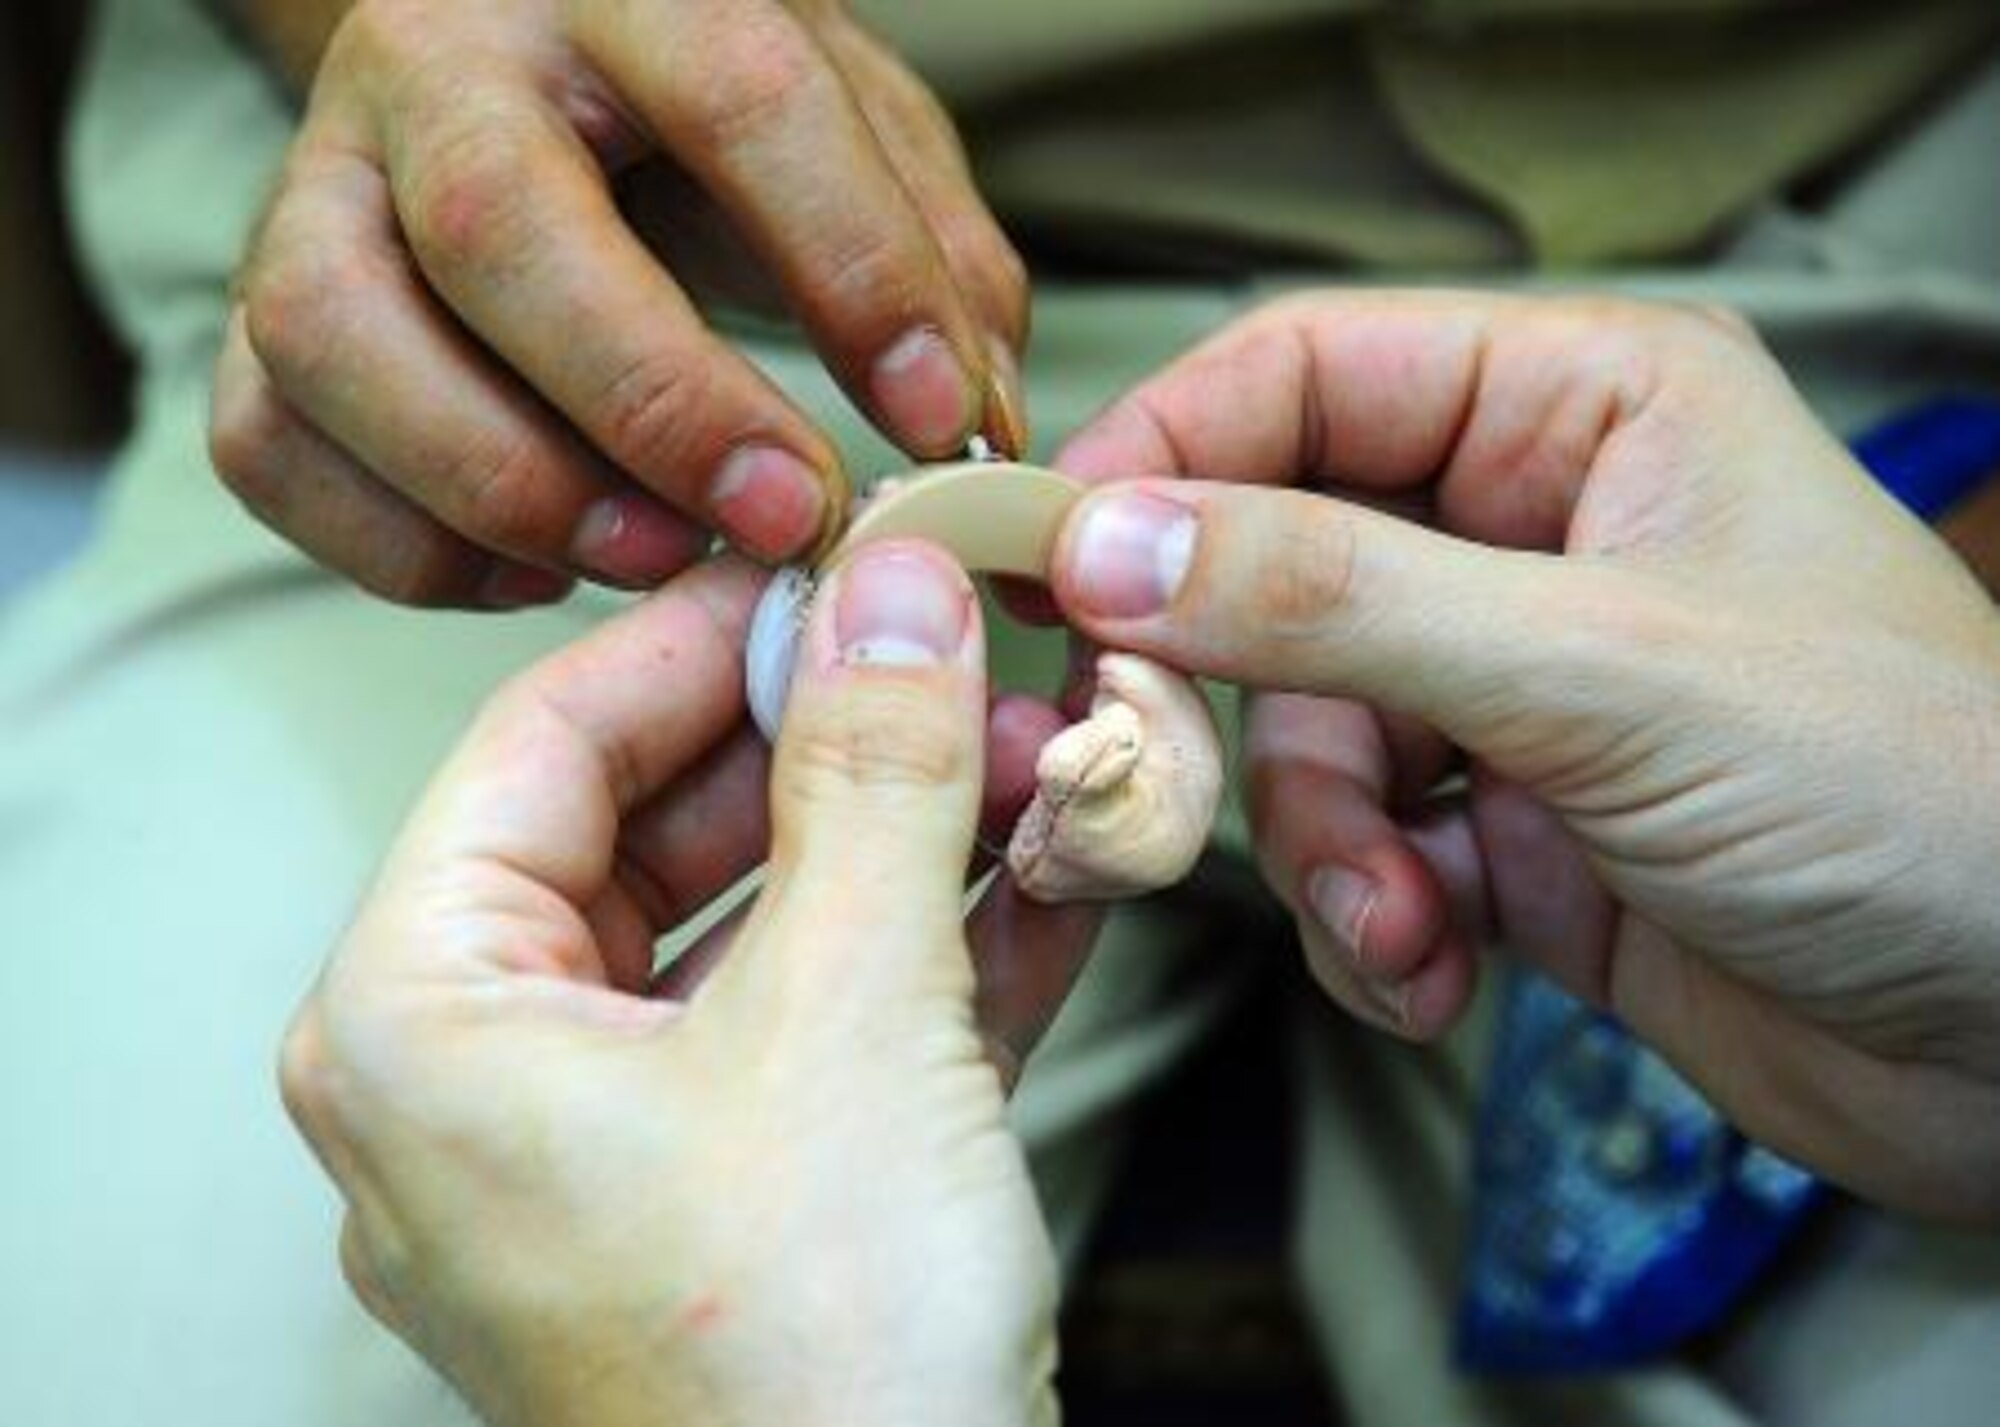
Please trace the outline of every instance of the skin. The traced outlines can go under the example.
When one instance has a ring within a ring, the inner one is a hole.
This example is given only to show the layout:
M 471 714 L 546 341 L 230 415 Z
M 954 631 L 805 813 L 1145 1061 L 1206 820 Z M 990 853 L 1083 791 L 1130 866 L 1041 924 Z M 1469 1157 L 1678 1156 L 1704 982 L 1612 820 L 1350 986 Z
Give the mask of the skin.
M 1244 759 L 1259 857 L 1271 888 L 1295 912 L 1314 973 L 1357 1014 L 1419 1039 L 1440 1033 L 1466 1005 L 1479 946 L 1502 944 L 1636 1029 L 1751 1133 L 1874 1199 L 1920 1213 L 2000 1223 L 2000 909 L 1989 889 L 2000 840 L 2000 622 L 1985 591 L 1935 537 L 1901 512 L 1818 425 L 1746 327 L 1728 315 L 1613 302 L 1390 294 L 1298 298 L 1248 318 L 1137 389 L 1074 441 L 1057 464 L 1082 477 L 1166 476 L 1085 498 L 1060 537 L 1053 586 L 1068 616 L 1091 639 L 1254 689 Z M 1433 795 L 1463 768 L 1466 793 Z
M 1955 507 L 1939 526 L 1940 533 L 1991 593 L 2000 593 L 2000 470 L 1994 470 L 1980 488 Z
M 361 1300 L 497 1424 L 744 1422 L 1025 1424 L 1052 1421 L 1054 1264 L 1018 1144 L 1005 1124 L 1004 1078 L 1052 1017 L 1096 925 L 1092 914 L 1034 907 L 1000 888 L 965 924 L 960 905 L 983 775 L 984 647 L 976 601 L 963 575 L 935 548 L 896 542 L 872 549 L 841 570 L 816 608 L 775 761 L 741 725 L 739 644 L 760 581 L 739 564 L 709 564 L 522 676 L 494 699 L 422 801 L 287 1038 L 281 1074 L 287 1105 L 348 1201 L 342 1260 Z M 653 941 L 764 858 L 769 878 L 753 906 L 650 987 Z
M 711 527 L 756 557 L 779 560 L 812 548 L 845 508 L 847 486 L 833 445 L 802 411 L 702 321 L 703 301 L 778 298 L 803 324 L 838 381 L 883 430 L 915 457 L 952 454 L 976 431 L 1007 453 L 1023 442 L 1015 367 L 1027 330 L 1022 264 L 977 196 L 949 120 L 926 89 L 833 0 L 519 0 L 280 5 L 242 4 L 244 26 L 309 97 L 276 191 L 243 259 L 216 377 L 210 452 L 223 479 L 251 511 L 310 555 L 391 600 L 503 609 L 562 598 L 574 579 L 650 587 L 702 554 Z
M 1087 496 L 1063 530 L 1053 574 L 1064 609 L 1099 638 L 1267 691 L 1250 752 L 1266 870 L 1307 919 L 1304 867 L 1360 869 L 1379 880 L 1357 959 L 1305 919 L 1314 970 L 1344 999 L 1426 968 L 1496 934 L 1664 1050 L 1756 1135 L 1893 1206 L 1994 1222 L 1996 1102 L 1995 751 L 2000 749 L 2000 628 L 1979 586 L 1819 429 L 1748 333 L 1725 317 L 1619 304 L 1374 294 L 1289 301 L 1229 331 L 1116 406 L 1067 453 L 1078 473 L 1168 471 Z M 961 889 L 990 746 L 1015 715 L 986 701 L 978 610 L 962 575 L 933 547 L 889 541 L 840 568 L 816 606 L 774 765 L 742 727 L 740 645 L 760 580 L 736 563 L 703 566 L 499 694 L 426 795 L 285 1044 L 285 1099 L 350 1205 L 342 1258 L 361 1298 L 498 1424 L 1049 1422 L 1053 1276 L 1019 1150 L 1003 1123 L 1004 1074 L 1049 1023 L 1089 939 L 1078 912 L 1001 895 L 961 924 Z M 648 986 L 653 943 L 768 851 L 771 876 L 754 906 Z M 1416 808 L 1456 746 L 1471 763 L 1470 797 Z M 1229 484 L 1174 475 L 1173 452 Z

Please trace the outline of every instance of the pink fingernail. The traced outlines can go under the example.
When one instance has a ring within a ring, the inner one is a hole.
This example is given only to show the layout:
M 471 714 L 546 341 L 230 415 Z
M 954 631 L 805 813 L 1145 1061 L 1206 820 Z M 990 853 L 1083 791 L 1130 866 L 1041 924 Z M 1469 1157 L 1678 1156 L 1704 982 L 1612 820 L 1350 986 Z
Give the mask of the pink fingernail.
M 1067 564 L 1071 595 L 1084 613 L 1110 618 L 1134 618 L 1155 614 L 1173 601 L 1192 566 L 1199 526 L 1194 512 L 1183 505 L 1140 491 L 1126 491 L 1092 499 L 1086 504 Z
M 928 327 L 910 330 L 877 360 L 871 376 L 871 393 L 886 422 L 900 440 L 923 455 L 946 455 L 962 448 L 978 416 L 976 395 L 965 369 L 941 333 Z
M 700 557 L 704 540 L 687 522 L 641 496 L 614 496 L 601 499 L 588 506 L 571 540 L 571 557 L 577 565 L 617 584 L 641 587 L 656 585 Z
M 1357 971 L 1365 973 L 1365 942 L 1369 923 L 1381 894 L 1381 885 L 1374 878 L 1344 867 L 1330 865 L 1321 868 L 1308 879 L 1306 889 L 1308 902 L 1321 926 L 1335 939 Z
M 950 662 L 963 649 L 970 626 L 971 590 L 963 575 L 942 558 L 905 544 L 864 548 L 839 568 L 834 633 L 841 661 L 848 666 L 924 667 Z
M 826 496 L 823 480 L 813 468 L 794 455 L 776 447 L 754 446 L 737 449 L 725 460 L 710 490 L 710 505 L 718 524 L 745 552 L 767 560 L 780 560 L 799 554 L 816 541 L 825 519 Z

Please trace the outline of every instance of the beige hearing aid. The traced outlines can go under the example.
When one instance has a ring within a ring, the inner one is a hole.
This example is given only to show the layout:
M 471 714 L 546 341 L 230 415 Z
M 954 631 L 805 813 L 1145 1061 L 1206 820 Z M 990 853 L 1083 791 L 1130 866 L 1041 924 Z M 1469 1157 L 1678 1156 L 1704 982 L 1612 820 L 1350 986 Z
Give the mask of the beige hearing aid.
M 1108 652 L 1098 659 L 1096 689 L 1089 717 L 1050 740 L 1037 759 L 1037 795 L 1015 828 L 1007 853 L 1009 869 L 1028 896 L 1054 902 L 1142 895 L 1187 876 L 1199 857 L 1219 806 L 1223 784 L 1221 743 L 1206 700 L 1190 679 L 1138 655 Z M 1046 580 L 1060 528 L 1086 488 L 1054 470 L 1010 462 L 973 460 L 923 469 L 882 483 L 812 573 L 795 567 L 778 573 L 756 609 L 746 653 L 746 686 L 751 713 L 766 737 L 776 742 L 803 625 L 818 581 L 868 544 L 890 539 L 922 539 L 948 550 L 970 572 Z

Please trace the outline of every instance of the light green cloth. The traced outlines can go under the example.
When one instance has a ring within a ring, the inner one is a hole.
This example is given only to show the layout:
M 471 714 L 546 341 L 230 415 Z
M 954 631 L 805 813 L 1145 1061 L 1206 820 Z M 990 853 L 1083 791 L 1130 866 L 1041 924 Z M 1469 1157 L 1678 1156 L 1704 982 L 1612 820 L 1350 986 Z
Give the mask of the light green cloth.
M 285 103 L 183 0 L 109 0 L 71 151 L 77 218 L 99 280 L 146 360 L 136 434 L 121 458 L 105 529 L 77 565 L 0 614 L 0 1119 L 11 1152 L 0 1182 L 0 1418 L 23 1427 L 199 1422 L 205 1427 L 429 1426 L 463 1420 L 446 1391 L 353 1307 L 335 1269 L 332 1195 L 281 1119 L 269 1070 L 277 1035 L 407 801 L 487 688 L 615 605 L 607 595 L 508 619 L 413 614 L 368 602 L 246 520 L 208 474 L 202 446 L 208 374 L 231 260 L 286 139 Z M 1979 1246 L 1884 1225 L 1731 1347 L 1721 1376 L 1680 1367 L 1522 1395 L 1458 1380 L 1443 1360 L 1474 1044 L 1441 1061 L 1305 1012 L 1299 1025 L 1302 1277 L 1340 1400 L 1364 1426 L 1566 1422 L 1697 1427 L 1748 1420 L 1853 1427 L 1898 1416 L 1933 1427 L 1986 1422 L 2000 1393 L 2000 1269 Z M 1619 271 L 1618 285 L 1670 297 L 1739 302 L 1758 318 L 1821 411 L 1843 429 L 1919 395 L 2000 378 L 2000 70 L 1805 209 L 1755 197 L 1711 266 Z M 1236 264 L 1348 211 L 1338 249 L 1386 262 L 1485 261 L 1515 239 L 1477 193 L 1413 160 L 1389 113 L 1346 90 L 1361 61 L 1336 60 L 1323 91 L 1278 94 L 1271 114 L 1203 111 L 1197 89 L 1177 139 L 1186 191 L 1132 187 L 1139 215 L 1106 213 L 1093 241 L 1186 257 L 1190 216 L 1210 225 L 1193 248 Z M 1071 145 L 1171 120 L 1129 94 L 1122 129 L 1029 120 L 1028 91 L 1107 97 L 1135 48 L 1196 71 L 1240 38 L 1347 20 L 1310 0 L 1015 0 L 1011 3 L 870 4 L 974 114 L 996 185 L 1006 197 L 1057 231 L 1094 226 L 1074 205 L 1117 188 L 1117 148 L 1104 139 L 1098 183 L 1064 196 Z M 1127 1105 L 1216 1015 L 1251 959 L 1188 904 L 1167 901 L 1123 918 L 1025 1083 L 1017 1107 L 1062 1245 L 1073 1256 L 1114 1165 Z M 1255 272 L 1228 285 L 1044 288 L 1028 382 L 1040 430 L 1052 440 L 1153 365 L 1292 278 Z M 800 346 L 765 337 L 753 351 L 837 436 L 861 470 L 892 463 Z M 1257 229 L 1197 211 L 1216 181 L 1297 209 Z M 1295 97 L 1334 126 L 1321 149 L 1282 154 Z M 1270 151 L 1263 166 L 1234 173 L 1239 120 Z M 1465 5 L 1398 6 L 1443 24 Z M 1902 1312 L 1885 1327 L 1865 1307 L 1887 1294 Z M 1506 24 L 1535 24 L 1533 3 L 1516 3 Z M 1843 33 L 1855 11 L 1818 6 Z

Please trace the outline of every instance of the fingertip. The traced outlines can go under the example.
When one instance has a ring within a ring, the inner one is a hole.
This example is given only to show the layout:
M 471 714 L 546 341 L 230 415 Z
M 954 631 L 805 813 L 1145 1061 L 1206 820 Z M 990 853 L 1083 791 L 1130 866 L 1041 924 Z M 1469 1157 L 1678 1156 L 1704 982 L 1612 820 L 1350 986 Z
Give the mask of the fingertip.
M 953 666 L 983 669 L 983 635 L 976 596 L 968 577 L 946 551 L 926 541 L 890 540 L 864 546 L 832 572 L 816 599 L 810 638 L 812 672 L 822 678 L 843 672 L 889 669 L 912 670 Z
M 621 493 L 599 498 L 586 508 L 573 533 L 570 555 L 575 565 L 614 587 L 637 589 L 652 588 L 695 563 L 708 547 L 707 537 L 697 526 L 649 497 L 632 493 Z
M 945 333 L 934 326 L 920 325 L 904 333 L 877 357 L 868 374 L 868 391 L 885 428 L 907 449 L 921 457 L 944 457 L 964 449 L 967 436 L 981 423 L 987 395 Z
M 1314 923 L 1307 923 L 1302 930 L 1308 965 L 1315 981 L 1337 1004 L 1368 1023 L 1412 1042 L 1429 1042 L 1455 1027 L 1471 1000 L 1477 978 L 1477 963 L 1467 942 L 1454 938 L 1441 943 L 1406 977 L 1395 980 L 1365 976 L 1357 972 L 1343 948 Z
M 674 580 L 668 588 L 695 601 L 712 620 L 719 635 L 728 646 L 740 652 L 747 638 L 755 606 L 771 578 L 770 571 L 743 557 L 725 554 L 703 562 Z
M 830 571 L 814 599 L 777 746 L 772 800 L 777 830 L 798 836 L 802 854 L 850 868 L 858 858 L 900 866 L 906 883 L 923 867 L 938 871 L 937 891 L 949 880 L 954 898 L 964 863 L 956 843 L 971 843 L 982 783 L 986 700 L 984 649 L 977 602 L 968 577 L 943 550 L 923 542 L 897 540 L 865 545 Z
M 738 547 L 754 557 L 775 562 L 797 557 L 817 546 L 838 522 L 834 513 L 845 488 L 844 476 L 772 443 L 754 443 L 736 448 L 722 462 L 711 481 L 707 497 L 710 516 Z
M 551 605 L 566 599 L 575 587 L 575 580 L 567 574 L 505 560 L 494 563 L 479 585 L 478 604 L 484 608 L 501 612 Z
M 1409 1039 L 1428 1040 L 1449 1028 L 1465 1008 L 1473 983 L 1473 959 L 1464 938 L 1452 926 L 1444 892 L 1416 852 L 1400 845 L 1376 848 L 1353 864 L 1327 863 L 1307 876 L 1304 883 L 1305 934 L 1318 979 L 1338 999 L 1372 1021 Z
M 1063 611 L 1084 625 L 1123 625 L 1157 616 L 1171 606 L 1192 574 L 1201 537 L 1201 511 L 1198 503 L 1182 497 L 1169 481 L 1133 482 L 1087 494 L 1068 515 L 1058 536 L 1051 564 L 1051 587 Z
M 1415 1040 L 1430 1041 L 1447 1033 L 1457 1025 L 1471 1001 L 1478 981 L 1478 960 L 1471 946 L 1462 937 L 1448 936 L 1397 989 L 1403 1012 L 1403 1033 Z
M 835 927 L 849 926 L 881 952 L 881 974 L 901 975 L 915 964 L 938 968 L 938 956 L 963 958 L 962 919 L 964 875 L 972 853 L 983 775 L 986 714 L 984 650 L 976 598 L 969 579 L 944 551 L 921 541 L 887 541 L 863 546 L 829 572 L 814 601 L 772 765 L 770 788 L 772 845 L 768 905 L 818 938 L 835 938 Z
M 1443 893 L 1428 867 L 1414 851 L 1393 841 L 1368 849 L 1352 863 L 1329 863 L 1308 874 L 1304 884 L 1305 902 L 1319 922 L 1347 948 L 1356 972 L 1373 981 L 1394 982 L 1407 978 L 1432 954 L 1449 932 L 1449 916 Z

